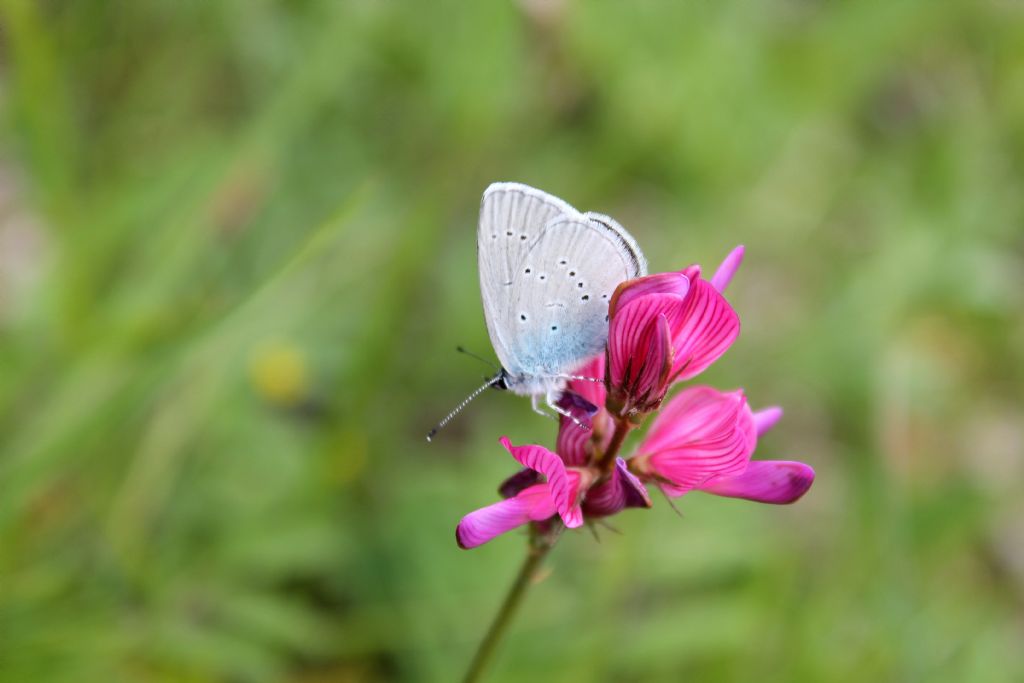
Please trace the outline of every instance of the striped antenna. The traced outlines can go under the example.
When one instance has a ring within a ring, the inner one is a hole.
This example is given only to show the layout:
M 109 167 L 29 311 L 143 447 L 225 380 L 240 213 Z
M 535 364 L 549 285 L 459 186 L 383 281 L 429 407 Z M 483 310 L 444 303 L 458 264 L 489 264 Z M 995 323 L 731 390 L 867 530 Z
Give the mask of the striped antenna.
M 502 371 L 475 390 L 468 396 L 427 434 L 426 439 L 430 443 L 435 435 L 442 429 L 460 412 L 473 400 L 487 389 L 499 383 L 504 377 L 504 372 Z

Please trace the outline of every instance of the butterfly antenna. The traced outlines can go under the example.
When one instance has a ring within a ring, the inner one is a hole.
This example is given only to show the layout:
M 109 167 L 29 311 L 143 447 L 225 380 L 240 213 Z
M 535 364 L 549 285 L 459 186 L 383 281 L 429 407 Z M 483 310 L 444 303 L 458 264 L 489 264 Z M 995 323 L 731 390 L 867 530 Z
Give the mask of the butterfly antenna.
M 460 345 L 456 347 L 456 351 L 478 360 L 490 366 L 496 370 L 496 371 L 500 371 L 500 369 L 496 364 L 489 360 L 468 350 Z
M 483 392 L 503 379 L 504 374 L 500 372 L 497 375 L 475 390 L 468 396 L 427 434 L 426 439 L 428 442 L 432 441 L 433 437 L 442 429 L 459 413 L 472 401 Z

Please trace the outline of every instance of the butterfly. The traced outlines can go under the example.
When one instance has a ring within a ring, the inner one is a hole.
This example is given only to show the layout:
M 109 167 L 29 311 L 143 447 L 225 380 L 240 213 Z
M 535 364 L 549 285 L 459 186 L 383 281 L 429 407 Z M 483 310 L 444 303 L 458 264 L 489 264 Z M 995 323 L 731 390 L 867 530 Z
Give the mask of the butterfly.
M 503 182 L 490 185 L 483 194 L 477 235 L 480 284 L 486 324 L 493 347 L 502 367 L 494 385 L 531 398 L 536 411 L 541 397 L 552 410 L 562 413 L 555 403 L 572 372 L 604 348 L 608 337 L 608 303 L 618 283 L 646 274 L 647 264 L 635 240 L 621 225 L 609 217 L 595 212 L 582 213 L 561 199 L 524 184 Z
M 535 411 L 548 415 L 540 406 L 541 399 L 553 411 L 577 421 L 556 403 L 573 372 L 605 347 L 608 337 L 608 302 L 620 282 L 647 274 L 647 263 L 636 241 L 619 223 L 605 215 L 592 212 L 582 213 L 557 197 L 521 183 L 503 182 L 490 184 L 482 196 L 477 236 L 479 279 L 485 320 L 492 345 L 502 367 L 498 373 L 464 400 L 427 436 L 428 440 L 473 399 L 490 386 L 530 397 Z

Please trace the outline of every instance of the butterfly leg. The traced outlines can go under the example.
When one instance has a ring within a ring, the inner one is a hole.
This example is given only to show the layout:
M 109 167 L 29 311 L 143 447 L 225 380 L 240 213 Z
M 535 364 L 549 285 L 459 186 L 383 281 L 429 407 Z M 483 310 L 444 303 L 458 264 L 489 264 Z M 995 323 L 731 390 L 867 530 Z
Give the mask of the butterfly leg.
M 542 409 L 539 404 L 540 396 L 539 394 L 535 394 L 531 396 L 531 404 L 532 408 L 536 413 L 545 417 L 554 419 L 552 415 Z M 550 405 L 550 399 L 547 404 Z
M 552 391 L 547 393 L 546 398 L 546 405 L 555 412 L 569 419 L 578 427 L 585 431 L 589 431 L 589 427 L 578 419 L 565 409 L 556 404 L 560 395 L 561 391 Z
M 575 375 L 555 375 L 556 378 L 561 379 L 572 380 L 577 381 L 587 381 L 595 383 L 603 383 L 605 379 L 601 378 L 590 377 Z

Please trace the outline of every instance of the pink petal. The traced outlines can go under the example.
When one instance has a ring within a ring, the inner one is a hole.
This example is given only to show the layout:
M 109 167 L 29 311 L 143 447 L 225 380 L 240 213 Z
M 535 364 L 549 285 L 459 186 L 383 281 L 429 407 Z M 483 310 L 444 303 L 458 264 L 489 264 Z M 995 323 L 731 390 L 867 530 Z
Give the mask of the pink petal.
M 579 493 L 579 474 L 575 472 L 568 472 L 561 458 L 556 454 L 540 446 L 535 445 L 513 446 L 507 437 L 501 437 L 500 442 L 521 464 L 546 476 L 551 498 L 556 510 L 568 528 L 574 528 L 582 525 L 582 515 L 577 501 Z
M 773 406 L 753 413 L 753 417 L 758 437 L 760 437 L 772 428 L 780 420 L 783 415 L 783 411 L 781 407 Z
M 673 360 L 670 331 L 667 318 L 663 313 L 650 321 L 646 334 L 647 343 L 637 350 L 644 352 L 636 357 L 641 366 L 639 367 L 632 393 L 647 404 L 660 404 L 668 388 L 668 376 Z
M 619 310 L 627 304 L 650 294 L 671 294 L 681 298 L 686 296 L 691 281 L 681 272 L 667 272 L 633 279 L 620 284 L 614 293 L 609 304 L 609 316 L 614 317 Z
M 708 386 L 696 385 L 682 390 L 663 406 L 650 428 L 640 448 L 640 452 L 651 453 L 689 443 L 699 442 L 714 438 L 723 429 L 731 429 L 736 423 L 741 412 L 750 413 L 742 390 L 723 392 Z
M 637 376 L 648 363 L 648 357 L 652 352 L 661 356 L 660 344 L 652 346 L 652 340 L 659 332 L 658 328 L 651 325 L 660 317 L 665 318 L 666 322 L 678 312 L 684 304 L 685 299 L 673 294 L 652 294 L 632 301 L 629 305 L 619 307 L 618 313 L 612 318 L 609 331 L 608 352 L 610 360 L 609 379 L 611 385 L 621 387 L 626 380 Z M 660 362 L 663 358 L 654 357 L 660 373 Z
M 756 431 L 751 412 L 741 391 L 722 393 L 708 387 L 691 387 L 673 398 L 661 411 L 639 449 L 640 456 L 636 459 L 641 472 L 669 485 L 669 494 L 679 495 L 706 482 L 713 477 L 743 473 L 756 445 Z
M 564 417 L 560 417 L 559 429 L 556 441 L 556 451 L 566 465 L 573 466 L 585 465 L 588 459 L 587 446 L 593 431 L 580 427 L 570 420 Z M 586 420 L 580 419 L 582 423 L 587 424 Z
M 728 286 L 743 260 L 745 249 L 743 245 L 739 245 L 728 254 L 714 274 L 711 280 L 712 285 L 718 292 L 724 292 Z
M 684 380 L 692 378 L 708 367 L 724 353 L 740 333 L 740 324 L 738 316 L 721 294 L 708 281 L 696 280 L 691 285 L 684 309 L 677 322 L 673 322 L 673 342 L 675 356 L 672 374 L 674 380 Z
M 496 537 L 531 521 L 538 521 L 550 518 L 556 512 L 547 484 L 539 484 L 523 490 L 515 497 L 498 502 L 470 513 L 463 517 L 456 529 L 456 539 L 459 546 L 464 549 L 473 548 L 489 541 Z
M 806 493 L 812 484 L 815 474 L 811 467 L 803 463 L 788 461 L 751 461 L 744 473 L 736 475 L 718 477 L 701 486 L 700 490 L 722 496 L 746 499 L 758 502 L 774 504 L 786 504 L 793 503 Z
M 677 296 L 660 294 L 643 297 L 623 306 L 612 321 L 609 338 L 610 386 L 615 411 L 629 412 L 636 410 L 646 412 L 658 406 L 669 388 L 668 377 L 673 359 L 669 324 L 665 312 L 677 307 L 682 302 Z

